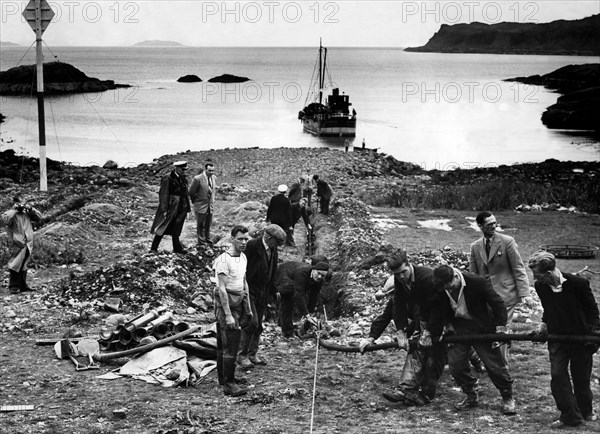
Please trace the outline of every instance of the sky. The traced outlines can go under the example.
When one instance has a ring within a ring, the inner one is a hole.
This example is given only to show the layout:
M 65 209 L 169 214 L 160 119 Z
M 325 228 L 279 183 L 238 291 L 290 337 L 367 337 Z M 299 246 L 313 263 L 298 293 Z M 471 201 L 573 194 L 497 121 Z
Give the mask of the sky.
M 48 1 L 56 15 L 42 38 L 48 46 L 129 46 L 145 40 L 167 40 L 190 46 L 314 46 L 321 36 L 329 47 L 403 47 L 424 45 L 442 24 L 456 24 L 477 21 L 490 24 L 506 21 L 540 23 L 561 19 L 578 19 L 600 13 L 600 0 L 559 1 L 555 0 L 521 1 L 517 0 L 475 1 L 470 0 L 450 1 L 351 1 L 232 1 L 164 0 L 130 1 L 105 0 L 87 1 L 70 0 L 66 1 Z M 31 45 L 35 39 L 34 32 L 21 16 L 28 1 L 0 0 L 0 42 L 11 42 L 26 46 Z

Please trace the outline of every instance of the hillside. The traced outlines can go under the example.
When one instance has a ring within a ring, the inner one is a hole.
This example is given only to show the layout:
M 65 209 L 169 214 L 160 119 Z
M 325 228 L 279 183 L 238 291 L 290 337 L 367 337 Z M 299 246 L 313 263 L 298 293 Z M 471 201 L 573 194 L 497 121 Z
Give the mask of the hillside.
M 471 53 L 518 54 L 569 55 L 600 55 L 600 14 L 574 21 L 560 20 L 541 24 L 505 22 L 490 25 L 478 22 L 468 24 L 442 25 L 437 33 L 423 47 L 409 47 L 404 51 L 415 52 Z

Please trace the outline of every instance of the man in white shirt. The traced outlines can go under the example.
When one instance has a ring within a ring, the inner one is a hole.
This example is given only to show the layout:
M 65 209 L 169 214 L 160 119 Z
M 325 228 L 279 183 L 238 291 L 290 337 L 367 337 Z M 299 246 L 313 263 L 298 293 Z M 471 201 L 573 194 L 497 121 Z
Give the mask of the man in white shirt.
M 239 396 L 245 394 L 246 390 L 239 387 L 236 383 L 246 382 L 244 380 L 235 378 L 236 359 L 239 348 L 241 334 L 240 321 L 244 315 L 247 319 L 252 317 L 246 274 L 247 259 L 244 253 L 249 237 L 248 228 L 237 225 L 231 231 L 231 247 L 215 259 L 214 266 L 217 282 L 214 299 L 215 303 L 215 314 L 217 322 L 217 369 L 219 382 L 223 387 L 224 394 L 230 396 Z

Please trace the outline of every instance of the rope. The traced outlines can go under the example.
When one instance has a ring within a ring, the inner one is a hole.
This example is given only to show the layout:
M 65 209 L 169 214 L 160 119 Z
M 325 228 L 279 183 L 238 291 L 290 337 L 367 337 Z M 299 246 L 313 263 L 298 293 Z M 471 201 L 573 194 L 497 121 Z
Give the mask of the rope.
M 316 346 L 315 361 L 315 365 L 313 383 L 313 391 L 311 411 L 310 432 L 311 434 L 313 433 L 314 411 L 315 407 L 316 389 L 317 374 L 318 366 L 319 345 L 320 337 L 320 333 L 321 332 L 317 331 L 316 336 Z
M 19 61 L 16 66 L 19 66 L 22 61 L 36 42 L 34 41 L 26 51 L 25 53 Z

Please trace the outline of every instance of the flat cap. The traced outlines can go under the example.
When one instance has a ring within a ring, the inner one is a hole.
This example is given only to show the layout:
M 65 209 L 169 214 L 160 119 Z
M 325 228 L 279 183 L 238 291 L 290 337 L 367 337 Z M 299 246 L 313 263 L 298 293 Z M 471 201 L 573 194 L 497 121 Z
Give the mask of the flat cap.
M 329 271 L 329 264 L 325 262 L 319 262 L 313 266 L 313 269 L 320 271 Z
M 271 224 L 265 227 L 265 233 L 276 239 L 281 242 L 284 242 L 286 239 L 286 234 L 285 232 L 279 225 L 275 224 Z

